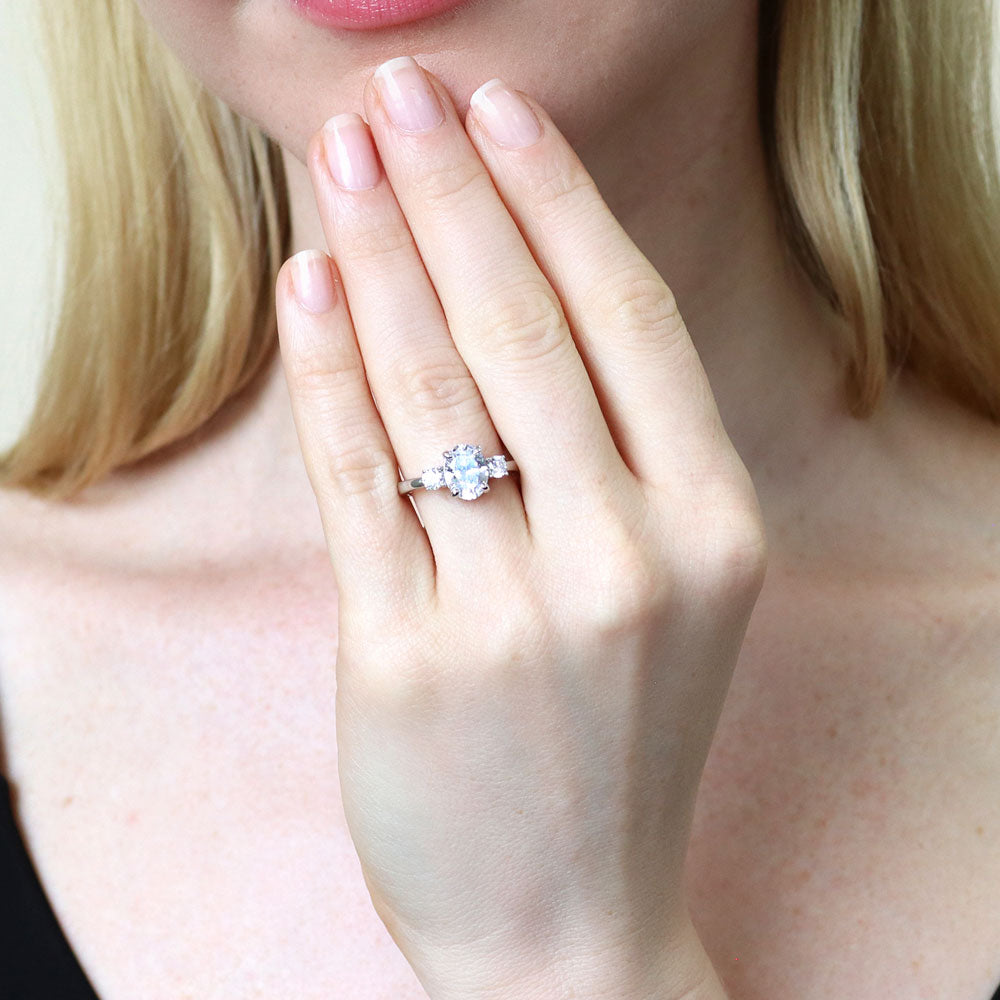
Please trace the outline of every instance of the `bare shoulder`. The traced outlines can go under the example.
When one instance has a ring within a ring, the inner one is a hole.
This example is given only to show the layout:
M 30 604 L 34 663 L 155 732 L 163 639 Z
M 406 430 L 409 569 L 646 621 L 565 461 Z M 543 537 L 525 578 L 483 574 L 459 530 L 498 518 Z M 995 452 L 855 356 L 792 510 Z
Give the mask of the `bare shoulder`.
M 908 378 L 900 378 L 883 409 L 860 428 L 855 450 L 842 455 L 840 468 L 831 470 L 826 496 L 815 499 L 813 531 L 821 540 L 823 557 L 808 563 L 811 574 L 820 566 L 818 591 L 830 594 L 836 605 L 849 608 L 859 626 L 870 618 L 869 637 L 888 643 L 899 663 L 925 661 L 929 667 L 945 670 L 953 683 L 964 679 L 1000 709 L 1000 425 Z
M 32 605 L 33 599 L 87 579 L 92 581 L 116 575 L 134 546 L 128 536 L 128 520 L 120 506 L 95 502 L 77 502 L 40 497 L 20 488 L 2 487 L 0 491 L 0 601 L 9 612 Z
M 10 566 L 10 561 L 35 552 L 40 545 L 44 551 L 54 541 L 53 534 L 67 519 L 67 506 L 56 500 L 42 498 L 20 487 L 0 486 L 0 566 Z
M 102 522 L 94 513 L 57 500 L 41 498 L 21 488 L 1 487 L 0 492 L 0 685 L 11 680 L 9 670 L 14 662 L 23 662 L 25 645 L 31 645 L 32 637 L 42 632 L 52 633 L 54 624 L 67 620 L 77 609 L 82 591 L 78 581 L 88 577 L 93 580 L 101 572 Z
M 973 564 L 986 568 L 996 567 L 1000 546 L 1000 417 L 994 421 L 911 381 L 897 393 L 897 403 L 882 422 L 876 439 L 894 488 L 913 503 L 912 511 L 919 517 L 926 517 L 925 530 L 959 546 L 956 569 Z M 909 508 L 899 510 L 903 524 Z
M 0 628 L 6 613 L 12 611 L 14 598 L 31 590 L 42 578 L 65 572 L 67 561 L 72 558 L 72 552 L 66 548 L 65 542 L 72 534 L 72 519 L 58 502 L 41 498 L 22 489 L 3 487 L 0 491 L 0 609 Z
M 939 594 L 974 599 L 977 593 L 995 591 L 1000 579 L 1000 425 L 922 386 L 910 376 L 895 383 L 881 408 L 870 418 L 847 422 L 817 448 L 818 457 L 810 471 L 785 492 L 777 522 L 777 550 L 824 579 L 888 590 L 930 583 Z
M 17 737 L 24 691 L 44 682 L 45 668 L 34 654 L 37 636 L 54 634 L 53 624 L 71 614 L 73 602 L 66 602 L 66 583 L 75 576 L 71 568 L 75 553 L 64 542 L 73 533 L 65 511 L 58 502 L 43 499 L 21 489 L 0 487 L 0 766 L 11 781 L 18 777 Z M 21 669 L 30 663 L 32 669 Z
M 162 544 L 162 523 L 106 485 L 73 500 L 40 497 L 22 488 L 0 487 L 0 695 L 3 712 L 0 734 L 13 767 L 19 726 L 38 694 L 64 672 L 78 666 L 113 636 L 121 639 L 137 621 L 140 607 L 161 608 L 169 591 L 163 563 L 156 551 Z
M 1000 919 L 993 888 L 1000 883 L 1000 491 L 1000 427 L 917 391 L 846 431 L 792 487 L 776 521 L 767 578 L 754 613 L 702 780 L 687 863 L 697 926 L 735 995 L 793 997 L 809 983 L 818 995 L 976 997 L 995 987 Z M 848 954 L 855 962 L 830 961 Z
M 867 538 L 874 552 L 881 552 L 876 533 L 885 539 L 884 550 L 895 565 L 902 595 L 909 591 L 922 600 L 921 608 L 932 622 L 940 621 L 954 631 L 942 634 L 953 656 L 962 656 L 972 669 L 978 662 L 991 676 L 1000 702 L 1000 620 L 1000 424 L 915 384 L 902 393 L 892 417 L 882 422 L 876 435 L 874 459 L 884 467 L 884 479 L 872 478 L 874 493 L 872 500 L 872 534 Z

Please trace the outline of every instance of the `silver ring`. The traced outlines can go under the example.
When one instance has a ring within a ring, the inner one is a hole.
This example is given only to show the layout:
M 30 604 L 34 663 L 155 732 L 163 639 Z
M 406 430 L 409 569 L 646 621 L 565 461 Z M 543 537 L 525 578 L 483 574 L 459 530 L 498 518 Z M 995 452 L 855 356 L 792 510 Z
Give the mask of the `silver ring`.
M 518 470 L 515 462 L 500 454 L 485 459 L 480 445 L 460 444 L 442 453 L 443 464 L 423 470 L 420 477 L 399 481 L 397 490 L 402 496 L 420 488 L 432 490 L 448 487 L 453 495 L 466 500 L 473 500 L 489 490 L 488 479 L 500 478 Z

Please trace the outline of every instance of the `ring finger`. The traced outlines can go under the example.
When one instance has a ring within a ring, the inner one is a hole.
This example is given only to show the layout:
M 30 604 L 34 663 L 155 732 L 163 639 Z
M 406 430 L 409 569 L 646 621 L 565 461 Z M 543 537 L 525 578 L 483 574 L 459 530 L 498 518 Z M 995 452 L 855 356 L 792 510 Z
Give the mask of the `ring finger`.
M 404 477 L 413 478 L 432 465 L 440 465 L 442 451 L 460 443 L 481 444 L 485 458 L 505 451 L 476 383 L 456 347 L 445 316 L 401 208 L 381 166 L 367 123 L 357 114 L 335 115 L 311 140 L 307 160 L 327 241 L 340 273 L 372 392 Z M 489 524 L 494 558 L 497 546 L 512 545 L 524 535 L 525 515 L 515 478 L 505 482 L 490 479 L 490 495 L 474 503 L 455 500 L 446 488 L 429 495 L 424 489 L 413 494 L 437 560 L 455 558 L 467 564 L 483 546 L 483 533 Z

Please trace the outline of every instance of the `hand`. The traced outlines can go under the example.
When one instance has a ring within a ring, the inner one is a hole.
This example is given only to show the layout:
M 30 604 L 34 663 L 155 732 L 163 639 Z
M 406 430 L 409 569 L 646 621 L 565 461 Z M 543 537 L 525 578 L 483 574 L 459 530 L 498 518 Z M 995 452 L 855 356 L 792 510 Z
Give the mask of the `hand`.
M 344 811 L 375 909 L 432 998 L 627 996 L 626 982 L 656 982 L 658 998 L 682 994 L 692 973 L 670 959 L 690 928 L 681 877 L 698 783 L 765 567 L 763 520 L 749 476 L 725 433 L 705 375 L 669 288 L 613 217 L 579 159 L 538 104 L 530 102 L 542 136 L 519 149 L 495 143 L 474 111 L 462 123 L 442 83 L 409 65 L 400 86 L 411 95 L 426 78 L 442 109 L 428 96 L 418 105 L 425 131 L 396 129 L 370 80 L 363 93 L 367 121 L 347 115 L 339 142 L 327 126 L 310 143 L 307 162 L 334 261 L 310 251 L 282 267 L 276 290 L 281 351 L 304 458 L 318 501 L 339 592 L 336 722 Z M 442 461 L 440 453 L 461 441 L 516 459 L 519 469 L 473 502 L 424 490 L 402 498 L 396 483 Z M 324 149 L 351 160 L 358 190 L 341 189 L 331 176 Z M 362 155 L 373 134 L 381 165 L 365 168 Z M 492 89 L 488 95 L 510 110 L 515 102 Z M 521 113 L 522 142 L 532 119 Z

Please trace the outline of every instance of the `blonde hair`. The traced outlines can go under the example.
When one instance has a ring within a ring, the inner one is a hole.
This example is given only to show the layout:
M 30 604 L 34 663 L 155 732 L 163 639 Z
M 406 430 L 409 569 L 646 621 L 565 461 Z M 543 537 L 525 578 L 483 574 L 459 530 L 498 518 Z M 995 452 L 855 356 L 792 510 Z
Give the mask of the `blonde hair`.
M 24 432 L 0 460 L 0 484 L 22 486 L 41 496 L 69 497 L 121 465 L 133 462 L 191 434 L 252 379 L 275 347 L 274 283 L 288 250 L 290 226 L 286 187 L 279 148 L 196 82 L 149 29 L 134 0 L 89 0 L 85 3 L 40 3 L 42 41 L 55 101 L 55 124 L 64 151 L 67 210 L 61 235 L 64 257 L 61 299 L 35 403 Z
M 205 92 L 149 29 L 132 0 L 38 5 L 43 11 L 49 68 L 65 157 L 69 202 L 62 300 L 34 409 L 20 438 L 0 460 L 0 482 L 51 497 L 68 498 L 113 470 L 187 437 L 253 378 L 275 346 L 273 291 L 277 271 L 288 252 L 287 192 L 278 148 L 257 129 Z M 997 254 L 1000 166 L 994 131 L 993 0 L 760 0 L 760 120 L 769 170 L 786 240 L 800 263 L 850 331 L 845 379 L 846 404 L 858 418 L 874 412 L 892 372 L 903 366 L 979 414 L 1000 421 L 1000 259 Z

